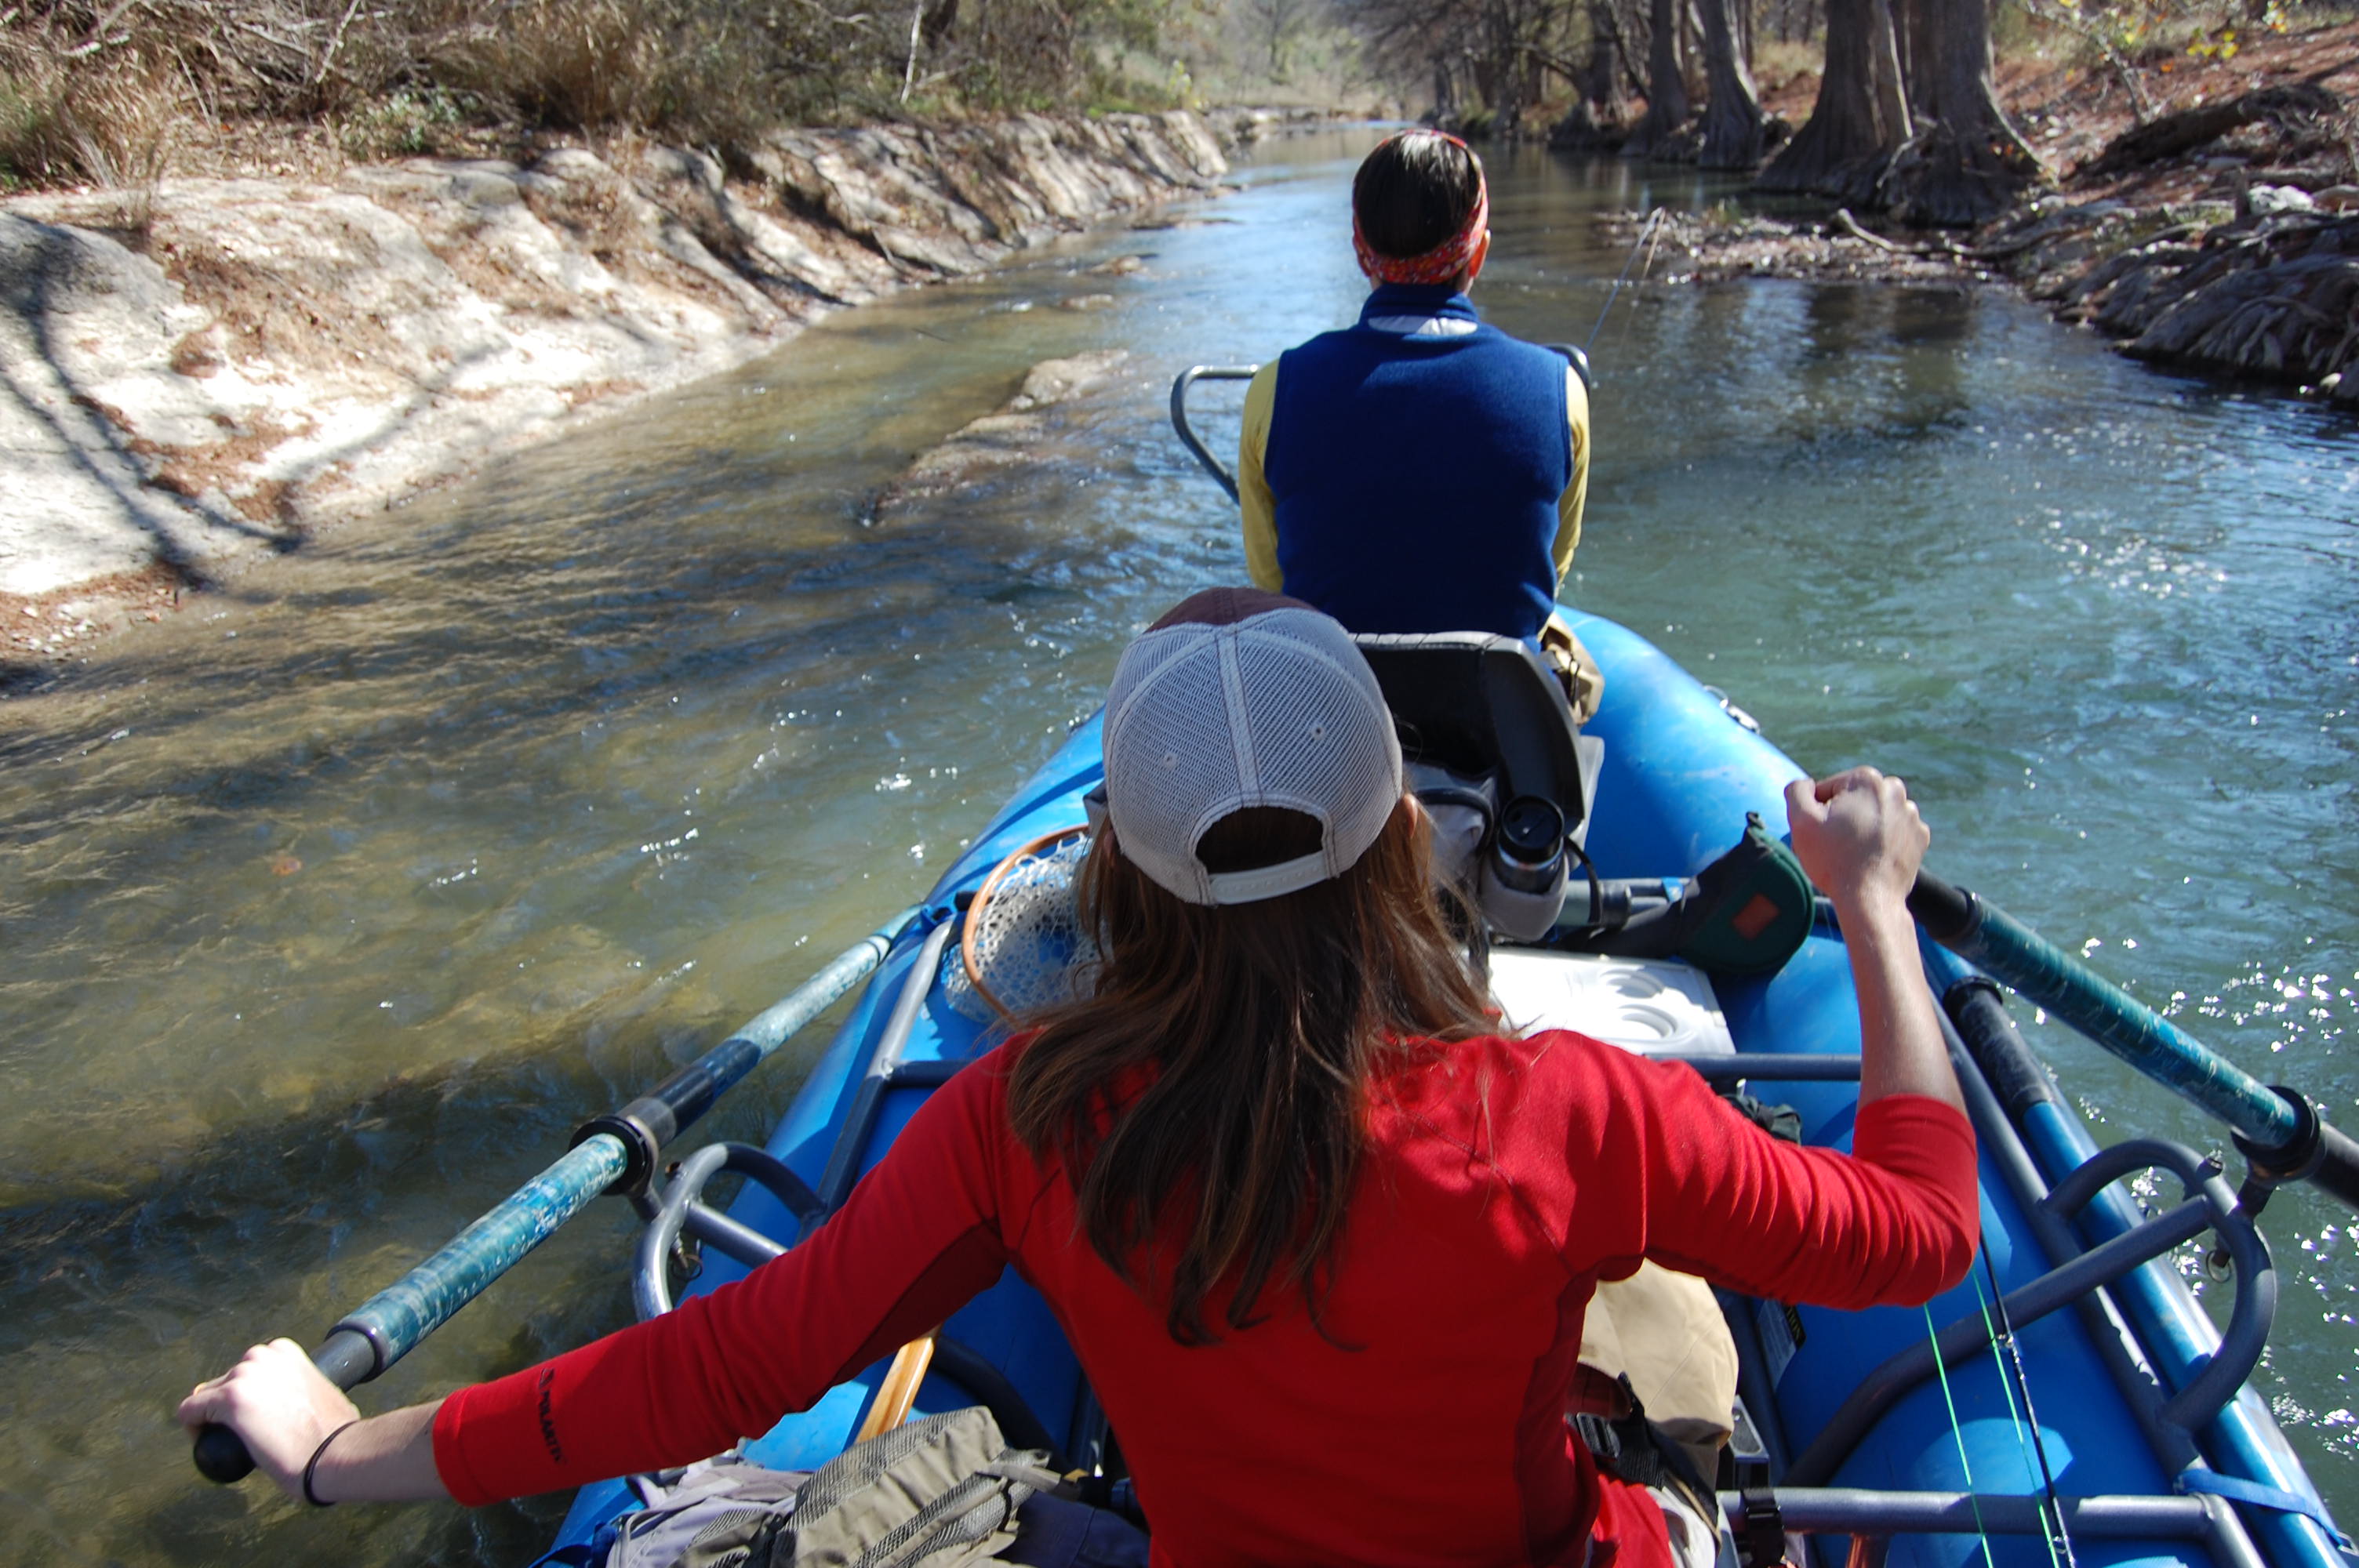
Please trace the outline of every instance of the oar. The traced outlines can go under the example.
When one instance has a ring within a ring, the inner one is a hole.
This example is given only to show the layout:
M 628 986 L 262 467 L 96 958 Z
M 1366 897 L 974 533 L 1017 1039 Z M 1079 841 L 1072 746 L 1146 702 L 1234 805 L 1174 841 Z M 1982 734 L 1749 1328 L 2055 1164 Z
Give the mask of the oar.
M 603 1191 L 640 1191 L 654 1171 L 663 1144 L 702 1115 L 721 1095 L 875 969 L 917 910 L 905 910 L 830 963 L 803 985 L 647 1094 L 582 1126 L 567 1153 L 431 1256 L 336 1324 L 311 1357 L 338 1388 L 349 1389 L 381 1374 Z M 225 1425 L 206 1424 L 194 1440 L 194 1461 L 201 1473 L 218 1483 L 234 1482 L 252 1471 L 253 1462 L 242 1439 Z
M 1933 940 L 1973 963 L 2143 1073 L 2230 1125 L 2255 1173 L 2272 1184 L 2305 1180 L 2359 1210 L 2359 1143 L 2323 1120 L 2309 1098 L 2290 1088 L 2263 1084 L 2025 925 L 1966 891 L 1920 871 L 1908 907 Z

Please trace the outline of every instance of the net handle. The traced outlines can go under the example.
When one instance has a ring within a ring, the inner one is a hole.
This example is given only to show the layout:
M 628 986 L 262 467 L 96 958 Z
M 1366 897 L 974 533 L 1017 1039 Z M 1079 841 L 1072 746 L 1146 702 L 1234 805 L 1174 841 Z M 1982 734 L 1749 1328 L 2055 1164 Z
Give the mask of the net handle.
M 999 1018 L 1012 1026 L 1019 1021 L 984 981 L 975 945 L 987 909 L 1004 879 L 1020 863 L 1091 831 L 1086 826 L 1075 826 L 1046 832 L 1018 847 L 1000 861 L 985 878 L 970 906 L 962 931 L 960 947 L 962 963 L 971 986 Z

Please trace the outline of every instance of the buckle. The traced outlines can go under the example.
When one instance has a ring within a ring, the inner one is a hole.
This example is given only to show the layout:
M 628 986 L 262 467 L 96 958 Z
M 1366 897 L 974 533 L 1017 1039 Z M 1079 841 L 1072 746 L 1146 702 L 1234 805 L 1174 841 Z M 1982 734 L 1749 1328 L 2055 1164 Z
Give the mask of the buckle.
M 1767 1487 L 1746 1487 L 1740 1491 L 1744 1520 L 1736 1535 L 1739 1556 L 1745 1568 L 1775 1568 L 1785 1561 L 1786 1542 L 1782 1512 L 1773 1489 Z

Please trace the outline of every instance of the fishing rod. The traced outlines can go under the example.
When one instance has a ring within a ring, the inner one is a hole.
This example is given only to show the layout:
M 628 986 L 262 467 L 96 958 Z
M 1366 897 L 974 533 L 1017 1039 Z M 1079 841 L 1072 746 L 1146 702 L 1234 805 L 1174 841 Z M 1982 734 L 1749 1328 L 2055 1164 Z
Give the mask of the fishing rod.
M 2359 1143 L 2324 1120 L 2310 1097 L 2285 1086 L 2267 1086 L 1978 895 L 1921 870 L 1907 904 L 1930 938 L 1987 972 L 2147 1076 L 2229 1125 L 2254 1176 L 2266 1187 L 2305 1181 L 2359 1211 Z
M 1613 283 L 1598 318 L 1582 349 L 1584 362 L 1602 330 L 1613 305 L 1637 259 L 1642 248 L 1647 249 L 1649 269 L 1652 262 L 1650 241 L 1658 238 L 1660 228 L 1668 217 L 1669 209 L 1658 205 L 1649 212 L 1642 224 L 1621 270 Z
M 645 1095 L 582 1126 L 567 1153 L 396 1281 L 337 1323 L 311 1356 L 314 1363 L 337 1388 L 348 1390 L 384 1372 L 603 1192 L 643 1197 L 666 1144 L 784 1044 L 875 970 L 919 909 L 903 911 L 832 960 L 800 987 Z M 201 1474 L 220 1484 L 234 1483 L 251 1472 L 254 1463 L 243 1440 L 228 1426 L 207 1422 L 195 1436 L 192 1457 Z

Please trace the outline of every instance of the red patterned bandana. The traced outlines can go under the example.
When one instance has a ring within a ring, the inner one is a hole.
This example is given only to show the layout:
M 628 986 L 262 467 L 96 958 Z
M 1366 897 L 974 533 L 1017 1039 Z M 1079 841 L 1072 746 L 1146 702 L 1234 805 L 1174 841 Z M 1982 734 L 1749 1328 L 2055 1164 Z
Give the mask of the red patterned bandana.
M 1463 228 L 1439 245 L 1415 257 L 1399 258 L 1382 255 L 1374 251 L 1363 234 L 1356 211 L 1353 219 L 1353 247 L 1360 269 L 1375 284 L 1438 285 L 1449 283 L 1465 270 L 1488 227 L 1487 183 L 1482 175 L 1480 163 L 1459 138 L 1439 131 L 1402 132 L 1398 135 L 1436 135 L 1466 151 L 1475 167 L 1478 183 L 1477 200 Z

